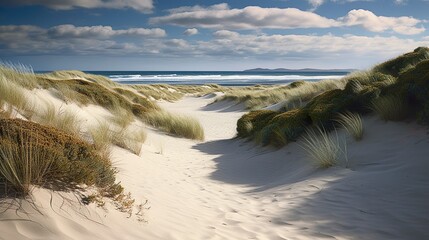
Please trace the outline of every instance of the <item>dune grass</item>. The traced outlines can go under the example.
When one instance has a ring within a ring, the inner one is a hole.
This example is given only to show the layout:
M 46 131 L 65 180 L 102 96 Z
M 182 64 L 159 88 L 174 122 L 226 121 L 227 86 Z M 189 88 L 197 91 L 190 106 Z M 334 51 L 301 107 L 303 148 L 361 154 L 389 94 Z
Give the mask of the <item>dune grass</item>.
M 147 136 L 145 131 L 144 130 L 139 128 L 140 129 L 138 129 L 123 128 L 118 131 L 114 133 L 113 132 L 113 136 L 112 143 L 120 147 L 128 150 L 137 155 L 140 155 L 141 151 L 142 145 L 146 139 Z
M 105 153 L 108 152 L 108 147 L 112 144 L 113 134 L 110 129 L 110 125 L 107 121 L 103 121 L 98 123 L 95 127 L 93 127 L 88 130 L 92 138 L 95 148 L 101 152 Z M 106 154 L 104 155 L 108 155 L 110 154 Z
M 303 136 L 300 146 L 304 149 L 310 158 L 321 168 L 328 168 L 337 164 L 339 160 L 341 149 L 339 143 L 338 136 L 335 135 L 335 137 L 331 135 L 325 130 L 322 128 L 318 127 L 314 129 L 307 129 L 305 136 Z
M 81 131 L 81 122 L 76 113 L 73 112 L 65 108 L 63 110 L 61 107 L 58 109 L 52 104 L 46 104 L 46 108 L 38 117 L 38 122 L 42 124 L 47 126 L 51 126 L 61 130 L 75 135 L 79 135 Z
M 77 189 L 82 184 L 99 188 L 105 189 L 115 188 L 115 176 L 116 170 L 113 168 L 109 159 L 103 157 L 93 146 L 74 136 L 54 128 L 43 126 L 39 124 L 17 119 L 2 119 L 0 122 L 0 147 L 1 163 L 0 180 L 5 182 L 7 186 L 11 186 L 16 193 L 25 195 L 29 193 L 30 185 L 35 185 L 57 190 L 70 190 Z
M 408 107 L 406 103 L 405 104 L 404 99 L 397 95 L 389 95 L 387 96 L 379 97 L 372 102 L 372 108 L 383 120 L 388 121 L 398 121 L 406 119 L 409 115 Z
M 20 131 L 17 136 L 18 138 L 16 144 L 3 139 L 0 140 L 0 175 L 5 181 L 6 192 L 11 188 L 19 194 L 28 195 L 34 185 L 42 186 L 46 180 L 47 175 L 54 161 L 56 161 L 59 155 L 56 151 L 48 151 L 39 144 L 36 137 L 29 135 L 25 135 Z M 6 136 L 6 139 L 10 139 L 12 136 Z
M 362 120 L 360 115 L 356 113 L 348 112 L 344 112 L 346 113 L 340 113 L 338 117 L 337 122 L 345 128 L 349 134 L 353 136 L 353 137 L 356 141 L 360 141 L 362 139 L 364 131 L 363 126 Z
M 24 113 L 32 110 L 31 105 L 28 100 L 24 93 L 24 91 L 21 86 L 18 85 L 2 76 L 0 76 L 0 102 L 5 102 L 14 107 L 18 111 Z
M 227 90 L 224 96 L 218 98 L 216 101 L 230 100 L 244 103 L 246 108 L 252 110 L 259 109 L 282 102 L 285 102 L 283 107 L 286 109 L 291 109 L 300 106 L 322 92 L 333 89 L 343 88 L 346 82 L 341 80 L 325 80 L 318 82 L 311 82 L 297 81 L 285 86 L 268 86 L 263 88 L 253 87 L 249 87 L 242 89 Z
M 151 112 L 147 114 L 145 118 L 145 122 L 152 126 L 153 126 L 168 133 L 174 134 L 174 135 L 191 139 L 200 140 L 200 141 L 204 140 L 204 131 L 202 127 L 198 121 L 194 118 L 188 116 L 184 116 L 170 113 L 165 111 L 154 111 L 156 112 Z
M 0 78 L 3 77 L 11 82 L 15 83 L 15 84 L 25 88 L 28 89 L 32 89 L 38 86 L 38 84 L 36 74 L 34 74 L 33 69 L 29 66 L 21 64 L 14 64 L 10 63 L 0 62 Z

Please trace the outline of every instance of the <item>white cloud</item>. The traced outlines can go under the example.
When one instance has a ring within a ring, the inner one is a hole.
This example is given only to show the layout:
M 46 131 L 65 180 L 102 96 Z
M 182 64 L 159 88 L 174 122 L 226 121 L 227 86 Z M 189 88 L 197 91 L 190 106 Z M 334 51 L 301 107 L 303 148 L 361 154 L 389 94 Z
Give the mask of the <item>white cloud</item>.
M 48 29 L 48 34 L 56 37 L 71 38 L 110 38 L 116 36 L 126 35 L 131 36 L 159 37 L 167 36 L 165 30 L 158 28 L 147 29 L 145 28 L 133 28 L 122 30 L 113 30 L 111 26 L 93 26 L 75 27 L 77 26 L 66 24 L 68 25 L 59 25 Z
M 5 26 L 0 26 L 0 45 L 5 52 L 16 53 L 27 53 L 31 54 L 46 53 L 59 54 L 63 52 L 69 52 L 74 54 L 78 54 L 98 52 L 106 52 L 106 49 L 120 50 L 122 53 L 125 49 L 133 52 L 138 48 L 135 43 L 143 40 L 147 42 L 157 41 L 156 39 L 166 35 L 165 30 L 157 28 L 151 29 L 139 28 L 135 28 L 115 30 L 108 26 L 95 26 L 77 27 L 73 25 L 61 25 L 45 29 L 40 27 L 28 25 L 7 25 Z M 120 36 L 129 36 L 124 43 L 115 39 Z
M 397 5 L 405 5 L 407 2 L 407 0 L 394 0 L 394 3 Z
M 344 17 L 339 19 L 344 25 L 349 26 L 361 26 L 370 31 L 375 32 L 383 32 L 387 30 L 392 30 L 397 33 L 401 34 L 410 35 L 417 34 L 421 33 L 425 31 L 424 27 L 415 26 L 423 21 L 410 17 L 391 17 L 377 16 L 373 13 L 371 11 L 359 9 L 360 10 L 352 10 Z
M 350 11 L 346 16 L 336 19 L 330 19 L 312 12 L 304 11 L 294 8 L 264 8 L 256 6 L 249 6 L 242 9 L 230 9 L 227 4 L 219 4 L 205 8 L 200 6 L 188 7 L 183 7 L 170 10 L 169 14 L 165 16 L 151 18 L 149 23 L 156 24 L 168 24 L 186 27 L 194 27 L 218 29 L 238 30 L 243 29 L 285 29 L 308 28 L 327 28 L 347 26 L 359 26 L 373 32 L 382 32 L 390 30 L 400 34 L 418 34 L 424 32 L 425 28 L 417 25 L 423 21 L 410 17 L 395 17 L 377 16 L 371 11 L 359 9 Z M 316 4 L 320 4 L 324 1 L 315 1 Z
M 324 2 L 324 0 L 308 0 L 309 4 L 312 6 L 311 11 L 313 11 L 323 4 Z
M 14 1 L 4 2 L 0 3 L 0 5 L 39 5 L 58 10 L 70 10 L 78 7 L 83 8 L 102 8 L 121 9 L 128 8 L 143 12 L 150 12 L 153 8 L 153 0 L 12 0 Z
M 249 6 L 242 9 L 230 9 L 226 3 L 204 8 L 199 6 L 191 7 L 183 7 L 179 9 L 175 9 L 171 10 L 169 15 L 151 18 L 150 21 L 153 24 L 170 24 L 179 26 L 208 28 L 229 29 L 244 29 L 267 28 L 289 29 L 296 28 L 324 28 L 339 25 L 335 20 L 326 18 L 311 12 L 302 11 L 295 8 L 264 8 L 256 6 Z
M 188 28 L 190 29 L 186 29 L 183 34 L 189 36 L 198 34 L 198 29 L 194 28 Z

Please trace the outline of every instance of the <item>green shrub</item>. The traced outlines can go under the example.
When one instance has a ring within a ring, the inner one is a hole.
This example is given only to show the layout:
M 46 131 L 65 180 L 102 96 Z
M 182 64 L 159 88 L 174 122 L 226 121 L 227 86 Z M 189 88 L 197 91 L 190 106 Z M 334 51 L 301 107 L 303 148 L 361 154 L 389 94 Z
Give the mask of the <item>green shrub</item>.
M 281 113 L 272 118 L 265 127 L 261 130 L 262 136 L 262 143 L 280 147 L 290 142 L 294 141 L 305 131 L 305 127 L 310 123 L 310 119 L 305 111 L 301 109 L 296 109 L 283 113 Z
M 398 57 L 378 65 L 374 67 L 373 71 L 379 72 L 397 77 L 398 77 L 403 70 L 413 68 L 409 66 L 414 66 L 424 60 L 429 59 L 429 48 L 425 47 L 420 47 L 418 48 L 417 48 L 412 52 L 404 54 Z
M 250 137 L 254 134 L 259 131 L 266 126 L 271 119 L 278 114 L 278 112 L 269 110 L 260 110 L 256 111 L 252 111 L 242 116 L 237 122 L 237 136 L 240 137 Z

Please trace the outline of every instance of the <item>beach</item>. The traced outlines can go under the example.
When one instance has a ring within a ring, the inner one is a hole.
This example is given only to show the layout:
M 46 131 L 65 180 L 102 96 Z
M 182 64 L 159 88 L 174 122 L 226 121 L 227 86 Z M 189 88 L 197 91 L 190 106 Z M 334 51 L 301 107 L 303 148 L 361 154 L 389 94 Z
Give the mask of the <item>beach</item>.
M 174 103 L 160 102 L 161 106 L 171 111 L 194 116 L 201 122 L 206 134 L 204 143 L 170 136 L 149 129 L 147 140 L 143 145 L 142 153 L 138 156 L 118 147 L 113 147 L 111 159 L 119 170 L 118 179 L 133 196 L 138 204 L 143 203 L 141 215 L 122 213 L 107 205 L 103 209 L 94 205 L 82 206 L 73 194 L 36 189 L 33 197 L 34 205 L 24 203 L 21 211 L 9 210 L 2 214 L 1 230 L 5 239 L 204 239 L 322 239 L 326 238 L 345 239 L 422 239 L 427 237 L 426 223 L 428 219 L 426 199 L 429 193 L 426 170 L 429 166 L 426 160 L 429 138 L 424 127 L 411 123 L 386 123 L 374 117 L 365 118 L 366 137 L 364 142 L 348 145 L 349 165 L 345 167 L 345 162 L 327 170 L 318 170 L 305 156 L 302 149 L 295 143 L 281 149 L 262 148 L 251 142 L 235 139 L 235 122 L 243 113 L 243 109 L 232 102 L 223 102 L 207 106 L 213 99 L 214 95 L 199 98 L 189 97 Z M 341 130 L 338 136 L 349 142 L 354 141 Z

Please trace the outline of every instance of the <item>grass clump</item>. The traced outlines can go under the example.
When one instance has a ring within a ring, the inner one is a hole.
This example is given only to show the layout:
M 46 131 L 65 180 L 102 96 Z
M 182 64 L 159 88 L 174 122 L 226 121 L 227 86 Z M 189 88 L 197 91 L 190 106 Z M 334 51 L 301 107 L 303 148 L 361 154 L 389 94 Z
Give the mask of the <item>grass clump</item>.
M 403 98 L 398 95 L 388 95 L 386 96 L 380 97 L 374 100 L 372 108 L 383 120 L 388 121 L 398 121 L 406 119 L 409 115 L 409 113 L 407 105 L 404 101 L 404 98 Z
M 47 104 L 45 110 L 39 115 L 38 122 L 44 125 L 54 127 L 61 130 L 72 134 L 77 135 L 81 132 L 81 122 L 78 118 L 76 113 L 70 111 L 70 110 L 58 108 L 58 109 L 52 104 Z
M 142 129 L 137 129 L 123 128 L 113 134 L 114 136 L 112 140 L 112 143 L 120 147 L 128 150 L 137 155 L 140 155 L 142 147 L 142 145 L 146 139 L 147 136 L 145 131 Z
M 341 150 L 339 144 L 338 137 L 335 138 L 329 134 L 325 129 L 319 127 L 314 129 L 307 129 L 306 134 L 302 139 L 301 146 L 306 152 L 311 159 L 321 168 L 328 168 L 335 165 L 338 161 L 340 156 Z
M 347 112 L 345 113 L 339 114 L 339 116 L 337 122 L 345 128 L 349 134 L 353 136 L 353 137 L 356 141 L 360 141 L 362 138 L 364 133 L 362 120 L 360 115 L 356 113 Z
M 204 131 L 197 119 L 188 116 L 174 115 L 165 111 L 156 111 L 154 112 L 149 112 L 145 117 L 145 121 L 146 123 L 168 133 L 174 134 L 174 135 L 191 139 L 200 140 L 200 141 L 204 140 Z
M 21 86 L 18 85 L 4 77 L 0 76 L 0 103 L 7 103 L 11 106 L 15 107 L 16 110 L 22 113 L 28 112 L 32 111 L 31 105 L 29 104 L 29 100 L 27 99 Z
M 5 182 L 7 186 L 11 186 L 14 191 L 21 194 L 28 194 L 28 185 L 34 185 L 59 190 L 71 190 L 76 189 L 83 184 L 90 186 L 94 186 L 101 189 L 109 189 L 115 185 L 115 176 L 116 170 L 113 168 L 109 159 L 103 157 L 93 146 L 74 136 L 51 127 L 43 126 L 39 124 L 17 119 L 2 119 L 0 122 L 0 137 L 2 153 L 2 161 L 4 173 L 1 173 L 0 179 Z

